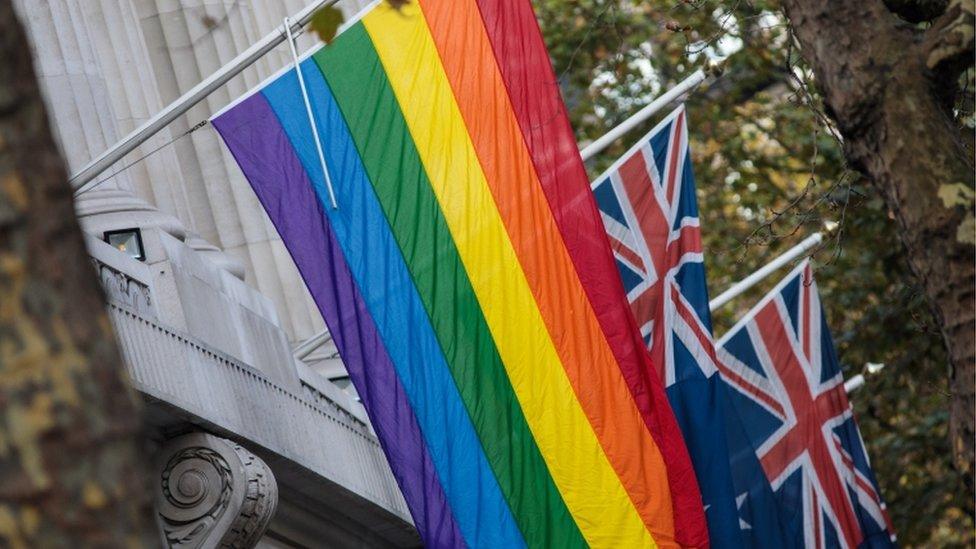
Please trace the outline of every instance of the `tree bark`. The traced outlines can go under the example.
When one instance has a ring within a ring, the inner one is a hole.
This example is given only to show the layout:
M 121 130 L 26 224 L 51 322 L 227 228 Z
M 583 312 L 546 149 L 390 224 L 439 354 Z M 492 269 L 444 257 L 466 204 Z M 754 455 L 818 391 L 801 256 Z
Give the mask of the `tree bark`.
M 950 435 L 956 466 L 971 491 L 973 486 L 974 378 L 976 314 L 973 233 L 972 225 L 974 173 L 972 159 L 952 118 L 951 105 L 960 72 L 972 64 L 972 8 L 958 0 L 953 0 L 927 32 L 901 22 L 880 0 L 782 0 L 783 5 L 806 61 L 814 70 L 816 82 L 844 140 L 844 152 L 850 164 L 864 174 L 883 197 L 898 227 L 909 265 L 919 281 L 939 325 L 950 356 Z
M 128 385 L 100 289 L 85 248 L 75 215 L 65 167 L 49 128 L 26 37 L 9 0 L 0 0 L 0 259 L 0 546 L 15 548 L 38 547 L 121 547 L 158 545 L 159 539 L 152 521 L 146 471 L 140 451 L 141 417 L 136 395 Z

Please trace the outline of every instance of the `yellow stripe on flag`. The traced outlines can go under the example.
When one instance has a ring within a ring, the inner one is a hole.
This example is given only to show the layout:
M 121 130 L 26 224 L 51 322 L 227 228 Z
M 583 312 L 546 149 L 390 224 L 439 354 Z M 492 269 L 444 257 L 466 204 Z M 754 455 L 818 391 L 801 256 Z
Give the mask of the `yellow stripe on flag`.
M 413 2 L 397 10 L 381 4 L 363 20 L 386 71 L 422 161 L 530 427 L 557 486 L 586 540 L 595 547 L 647 547 L 655 544 L 607 458 L 572 389 L 504 227 L 422 13 Z

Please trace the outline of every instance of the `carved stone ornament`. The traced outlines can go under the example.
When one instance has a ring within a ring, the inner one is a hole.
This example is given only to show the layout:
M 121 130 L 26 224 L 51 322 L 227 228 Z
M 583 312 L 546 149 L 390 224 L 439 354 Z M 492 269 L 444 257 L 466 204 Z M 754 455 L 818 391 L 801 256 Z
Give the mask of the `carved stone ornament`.
M 276 483 L 271 471 L 261 459 L 234 442 L 204 433 L 193 433 L 173 439 L 166 443 L 157 457 L 157 470 L 160 474 L 155 491 L 155 504 L 168 547 L 194 549 L 228 548 L 243 549 L 254 547 L 265 531 L 276 509 L 278 496 Z
M 141 315 L 152 318 L 156 316 L 150 291 L 148 286 L 120 271 L 92 257 L 99 279 L 108 298 L 131 308 Z

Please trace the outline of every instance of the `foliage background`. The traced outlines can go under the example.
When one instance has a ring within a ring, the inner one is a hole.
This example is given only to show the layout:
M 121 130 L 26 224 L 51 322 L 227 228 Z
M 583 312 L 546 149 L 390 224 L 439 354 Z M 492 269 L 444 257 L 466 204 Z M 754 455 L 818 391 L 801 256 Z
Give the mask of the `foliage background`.
M 816 275 L 846 378 L 859 372 L 866 362 L 884 362 L 888 367 L 851 397 L 859 423 L 901 543 L 906 546 L 972 546 L 975 540 L 973 494 L 967 493 L 951 464 L 947 433 L 948 365 L 935 323 L 907 268 L 895 226 L 882 201 L 856 173 L 847 169 L 838 143 L 820 105 L 809 71 L 803 66 L 776 0 L 533 0 L 580 142 L 593 140 L 701 66 L 722 63 L 724 74 L 708 81 L 687 99 L 691 141 L 711 294 L 716 294 L 829 222 L 837 223 L 837 229 L 815 255 Z M 716 336 L 723 333 L 788 271 L 784 269 L 714 315 Z M 595 177 L 664 115 L 664 111 L 593 160 L 588 167 Z M 957 121 L 969 130 L 973 129 L 971 70 Z

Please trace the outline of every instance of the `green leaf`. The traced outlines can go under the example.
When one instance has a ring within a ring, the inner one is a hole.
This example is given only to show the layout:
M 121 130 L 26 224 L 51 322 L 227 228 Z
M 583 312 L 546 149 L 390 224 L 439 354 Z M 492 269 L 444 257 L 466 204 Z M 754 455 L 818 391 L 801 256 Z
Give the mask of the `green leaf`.
M 335 38 L 339 27 L 344 20 L 342 12 L 338 9 L 332 6 L 328 6 L 320 9 L 313 15 L 310 25 L 313 31 L 319 36 L 321 40 L 328 44 Z
M 976 194 L 968 185 L 961 183 L 943 184 L 939 186 L 938 194 L 947 208 L 958 206 L 968 206 L 973 203 L 974 198 Z

